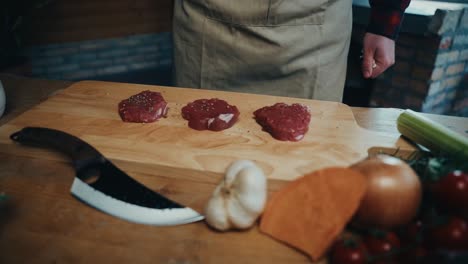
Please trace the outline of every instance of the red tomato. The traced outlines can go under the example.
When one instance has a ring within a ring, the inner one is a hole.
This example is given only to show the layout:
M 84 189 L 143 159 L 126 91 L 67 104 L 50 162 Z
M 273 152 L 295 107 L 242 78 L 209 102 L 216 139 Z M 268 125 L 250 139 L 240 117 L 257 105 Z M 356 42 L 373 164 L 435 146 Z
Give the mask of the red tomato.
M 364 243 L 369 253 L 373 256 L 384 256 L 394 252 L 400 248 L 400 240 L 394 232 L 383 232 L 375 235 L 371 234 L 372 235 L 367 235 L 364 239 Z
M 434 184 L 432 189 L 435 197 L 441 204 L 447 207 L 460 211 L 468 211 L 468 174 L 459 170 L 456 170 L 446 175 Z
M 429 246 L 436 249 L 455 250 L 468 250 L 468 226 L 467 222 L 460 218 L 456 217 L 452 217 L 444 224 L 433 227 L 428 230 L 427 238 L 427 242 Z
M 362 264 L 367 262 L 366 249 L 362 243 L 355 240 L 349 239 L 340 240 L 335 243 L 332 249 L 331 258 L 331 264 Z

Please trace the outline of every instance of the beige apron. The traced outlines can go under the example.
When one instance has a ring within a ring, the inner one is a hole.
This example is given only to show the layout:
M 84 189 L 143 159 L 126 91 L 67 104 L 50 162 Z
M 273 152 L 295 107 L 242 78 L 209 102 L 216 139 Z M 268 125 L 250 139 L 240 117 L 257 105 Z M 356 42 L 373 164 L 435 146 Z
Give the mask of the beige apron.
M 174 77 L 176 86 L 276 95 L 334 101 L 341 101 L 346 73 L 346 63 L 350 40 L 352 22 L 351 9 L 352 0 L 175 0 L 173 29 L 174 47 Z

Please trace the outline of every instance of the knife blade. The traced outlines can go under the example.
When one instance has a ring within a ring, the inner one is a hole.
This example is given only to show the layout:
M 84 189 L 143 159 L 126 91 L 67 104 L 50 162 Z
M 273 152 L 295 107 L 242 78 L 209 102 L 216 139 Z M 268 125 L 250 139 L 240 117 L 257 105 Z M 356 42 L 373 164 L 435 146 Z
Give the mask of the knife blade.
M 180 225 L 203 220 L 204 216 L 192 209 L 171 200 L 139 183 L 116 166 L 93 147 L 79 138 L 62 131 L 48 128 L 36 127 L 26 127 L 10 136 L 12 140 L 21 144 L 32 146 L 51 148 L 59 151 L 69 156 L 76 173 L 70 192 L 77 198 L 95 208 L 113 216 L 132 222 L 160 226 Z

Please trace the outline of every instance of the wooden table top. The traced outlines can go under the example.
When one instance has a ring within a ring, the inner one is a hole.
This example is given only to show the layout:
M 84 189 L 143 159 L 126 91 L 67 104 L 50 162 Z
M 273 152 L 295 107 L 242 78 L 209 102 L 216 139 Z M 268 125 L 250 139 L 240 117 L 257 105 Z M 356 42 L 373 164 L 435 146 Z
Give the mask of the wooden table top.
M 202 222 L 177 227 L 158 227 L 133 224 L 111 217 L 83 204 L 70 195 L 69 189 L 74 172 L 67 162 L 63 161 L 13 155 L 0 151 L 0 193 L 5 192 L 10 198 L 0 203 L 0 263 L 60 262 L 73 263 L 117 262 L 122 263 L 310 263 L 310 259 L 297 251 L 260 234 L 256 227 L 244 232 L 219 233 L 210 229 Z M 0 120 L 1 126 L 58 90 L 68 87 L 72 82 L 51 81 L 17 78 L 13 76 L 0 75 L 0 79 L 6 88 L 7 99 L 10 104 L 5 117 Z M 187 196 L 206 200 L 200 193 L 209 193 L 218 182 L 207 183 L 185 179 L 176 181 L 143 168 L 133 172 L 143 184 L 152 182 L 147 187 L 157 189 L 171 198 L 187 199 Z M 398 135 L 396 128 L 396 119 L 402 110 L 398 109 L 385 109 L 351 108 L 359 125 L 368 129 Z M 468 119 L 464 118 L 433 115 L 426 115 L 464 135 L 468 133 Z M 269 187 L 270 193 L 279 189 L 283 185 L 273 182 Z M 115 164 L 125 170 L 131 167 L 124 162 Z M 177 193 L 181 185 L 186 186 L 185 193 Z

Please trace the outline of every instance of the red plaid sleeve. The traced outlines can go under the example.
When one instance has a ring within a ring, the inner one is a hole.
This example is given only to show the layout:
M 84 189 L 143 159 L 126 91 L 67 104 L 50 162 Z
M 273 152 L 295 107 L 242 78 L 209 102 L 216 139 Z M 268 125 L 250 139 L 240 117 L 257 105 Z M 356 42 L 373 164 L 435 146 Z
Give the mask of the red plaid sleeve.
M 392 39 L 396 39 L 400 30 L 401 24 L 403 20 L 404 13 L 406 9 L 409 5 L 411 0 L 369 0 L 371 7 L 371 13 L 369 22 L 367 32 L 385 36 Z

